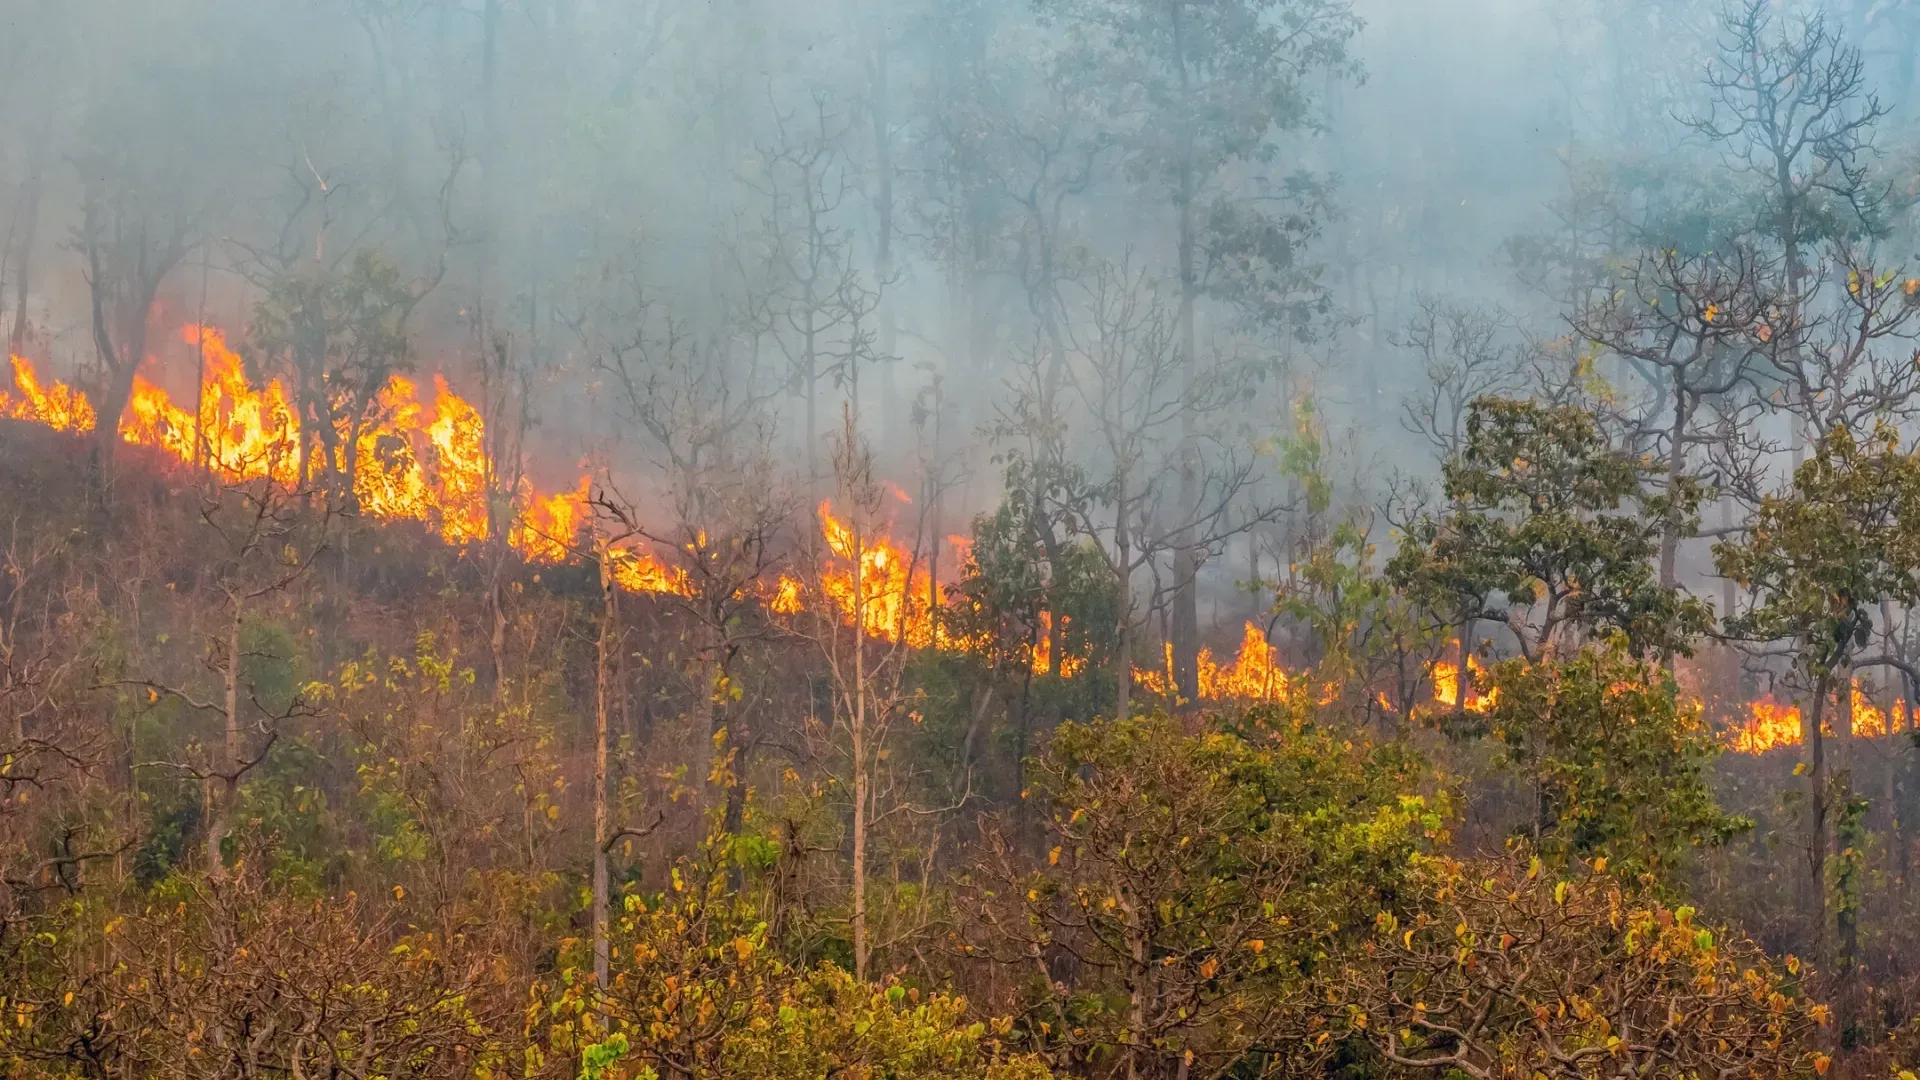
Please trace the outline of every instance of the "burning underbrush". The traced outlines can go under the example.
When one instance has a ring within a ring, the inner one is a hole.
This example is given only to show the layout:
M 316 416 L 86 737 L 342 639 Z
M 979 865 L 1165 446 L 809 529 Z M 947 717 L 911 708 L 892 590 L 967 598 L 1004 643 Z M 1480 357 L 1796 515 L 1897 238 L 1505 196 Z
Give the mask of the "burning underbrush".
M 669 556 L 650 543 L 632 542 L 591 550 L 592 476 L 550 491 L 523 479 L 508 482 L 493 458 L 484 413 L 438 373 L 427 380 L 390 375 L 364 419 L 319 433 L 303 422 L 287 388 L 276 378 L 257 386 L 223 332 L 189 324 L 180 335 L 198 358 L 201 377 L 191 400 L 182 402 L 145 375 L 136 376 L 118 439 L 160 463 L 228 483 L 265 479 L 292 489 L 330 481 L 351 492 L 354 513 L 400 537 L 413 530 L 457 552 L 480 548 L 503 532 L 507 548 L 534 574 L 606 558 L 611 582 L 627 593 L 692 604 L 711 583 L 690 573 L 685 562 L 703 557 L 697 542 Z M 825 500 L 816 509 L 817 542 L 810 575 L 791 557 L 775 571 L 735 585 L 774 618 L 791 620 L 816 607 L 874 640 L 920 650 L 975 652 L 987 647 L 952 609 L 954 569 L 968 562 L 968 537 L 902 544 L 887 529 L 859 528 Z M 1342 688 L 1287 665 L 1267 630 L 1249 621 L 1231 657 L 1203 648 L 1197 662 L 1198 697 L 1205 701 L 1331 701 Z M 1703 705 L 1730 750 L 1751 756 L 1800 745 L 1805 737 L 1802 704 L 1765 694 L 1705 701 L 1694 666 L 1682 665 L 1682 688 Z M 100 421 L 86 392 L 42 374 L 28 358 L 11 357 L 11 389 L 0 385 L 0 418 L 71 437 L 89 435 Z M 1409 711 L 1418 719 L 1453 711 L 1487 713 L 1499 700 L 1478 655 L 1467 654 L 1468 684 L 1462 697 L 1457 641 L 1419 663 L 1423 693 Z M 1851 734 L 1872 739 L 1911 727 L 1907 705 L 1855 680 L 1850 702 L 1830 701 L 1822 729 L 1831 734 L 1837 716 L 1849 715 Z M 1089 657 L 1068 653 L 1044 612 L 1022 660 L 1037 674 L 1072 679 L 1086 672 Z M 1171 703 L 1177 699 L 1172 648 L 1167 645 L 1159 665 L 1134 667 L 1131 681 L 1141 695 Z M 1379 709 L 1396 711 L 1381 691 Z

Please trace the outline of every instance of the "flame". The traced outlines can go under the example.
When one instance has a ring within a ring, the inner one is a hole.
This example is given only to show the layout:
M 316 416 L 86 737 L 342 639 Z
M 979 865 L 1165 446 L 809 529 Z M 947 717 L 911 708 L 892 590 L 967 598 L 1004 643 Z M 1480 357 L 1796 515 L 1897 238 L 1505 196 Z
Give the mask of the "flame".
M 1873 738 L 1883 737 L 1889 733 L 1890 727 L 1887 714 L 1871 703 L 1863 692 L 1859 681 L 1855 680 L 1851 688 L 1853 712 L 1853 734 L 1860 737 Z
M 590 477 L 583 477 L 576 490 L 531 500 L 513 527 L 509 540 L 512 546 L 534 561 L 564 562 L 572 555 L 572 542 L 583 526 L 589 509 Z
M 1443 660 L 1436 660 L 1431 664 L 1430 673 L 1434 688 L 1434 700 L 1437 705 L 1452 708 L 1459 699 L 1459 669 L 1457 664 Z M 1485 713 L 1497 703 L 1498 693 L 1497 688 L 1482 692 L 1473 688 L 1481 684 L 1485 671 L 1477 657 L 1469 653 L 1467 660 L 1469 673 L 1472 679 L 1464 705 L 1466 712 Z
M 89 432 L 94 428 L 96 420 L 94 409 L 85 394 L 62 382 L 55 382 L 45 390 L 31 362 L 24 357 L 11 356 L 11 365 L 18 398 L 0 389 L 0 417 L 33 422 L 45 425 L 56 431 Z
M 1210 649 L 1202 649 L 1198 658 L 1199 687 L 1203 699 L 1240 698 L 1258 700 L 1279 700 L 1286 695 L 1291 684 L 1291 676 L 1278 665 L 1277 653 L 1262 630 L 1251 621 L 1245 625 L 1239 653 L 1231 664 L 1221 665 L 1214 662 Z
M 695 591 L 687 573 L 682 567 L 665 565 L 650 555 L 627 548 L 619 548 L 608 552 L 613 579 L 622 588 L 632 592 L 641 592 L 691 597 Z
M 1805 738 L 1803 713 L 1798 705 L 1782 705 L 1770 695 L 1747 704 L 1746 715 L 1723 733 L 1723 741 L 1733 751 L 1745 754 L 1762 754 L 1775 749 L 1801 745 Z M 1891 710 L 1883 710 L 1871 701 L 1859 681 L 1855 680 L 1850 689 L 1853 709 L 1853 735 L 1865 738 L 1886 737 L 1894 728 L 1889 715 L 1904 712 L 1904 700 L 1896 700 Z M 1831 721 L 1822 721 L 1823 734 L 1831 736 L 1833 732 Z
M 883 535 L 863 535 L 833 515 L 829 501 L 823 501 L 818 509 L 826 546 L 842 565 L 822 569 L 820 589 L 849 624 L 858 621 L 866 635 L 890 642 L 904 642 L 914 647 L 950 647 L 953 643 L 933 606 L 931 577 L 907 550 Z
M 787 615 L 796 614 L 803 610 L 802 586 L 799 580 L 783 573 L 779 578 L 772 598 L 769 602 L 769 609 L 776 613 Z
M 463 545 L 487 539 L 493 527 L 488 507 L 495 474 L 488 457 L 484 417 L 476 407 L 452 390 L 443 376 L 434 376 L 432 402 L 422 401 L 419 384 L 404 375 L 392 375 L 376 395 L 368 418 L 358 431 L 339 430 L 333 470 L 346 470 L 345 443 L 354 443 L 353 494 L 361 512 L 377 519 L 423 521 L 449 544 Z M 187 463 L 199 463 L 229 481 L 268 477 L 290 485 L 319 470 L 301 461 L 301 451 L 324 454 L 320 441 L 302 430 L 299 415 L 277 378 L 257 388 L 247 378 L 242 360 L 217 328 L 188 325 L 181 338 L 199 349 L 205 361 L 198 412 L 176 405 L 164 389 L 138 374 L 118 432 L 125 443 L 159 449 Z M 586 516 L 588 481 L 584 477 L 575 489 L 545 496 L 528 483 L 513 493 L 522 513 L 506 524 L 508 542 L 533 562 L 566 560 Z
M 1299 677 L 1280 666 L 1275 649 L 1259 626 L 1249 621 L 1245 626 L 1239 652 L 1231 664 L 1217 662 L 1210 647 L 1202 647 L 1196 660 L 1199 697 L 1203 700 L 1246 700 L 1271 702 L 1285 700 L 1299 683 Z M 1164 667 L 1159 672 L 1137 667 L 1133 674 L 1135 684 L 1156 695 L 1168 696 L 1177 683 L 1174 677 L 1173 648 L 1171 642 L 1164 644 Z
M 1799 706 L 1783 705 L 1768 697 L 1748 703 L 1748 717 L 1727 733 L 1727 744 L 1738 753 L 1758 754 L 1782 747 L 1799 745 L 1803 739 L 1803 718 Z
M 1053 615 L 1043 610 L 1040 614 L 1041 632 L 1038 640 L 1032 649 L 1031 668 L 1035 675 L 1044 675 L 1053 671 L 1052 648 Z M 1086 657 L 1067 654 L 1061 661 L 1059 673 L 1062 678 L 1070 679 L 1076 677 L 1086 668 Z M 1061 624 L 1063 631 L 1068 620 L 1063 617 Z

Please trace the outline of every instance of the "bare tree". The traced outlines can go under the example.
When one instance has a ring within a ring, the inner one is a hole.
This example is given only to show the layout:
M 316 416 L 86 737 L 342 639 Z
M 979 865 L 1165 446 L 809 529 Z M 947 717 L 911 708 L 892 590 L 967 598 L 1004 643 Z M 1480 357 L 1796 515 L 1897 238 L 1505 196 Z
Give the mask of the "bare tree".
M 998 431 L 1003 443 L 1023 442 L 1008 452 L 1033 475 L 1033 487 L 1047 508 L 1043 515 L 1060 521 L 1068 534 L 1094 543 L 1107 562 L 1119 600 L 1115 670 L 1117 715 L 1129 712 L 1135 639 L 1154 609 L 1186 584 L 1187 561 L 1175 557 L 1182 544 L 1212 552 L 1231 538 L 1275 519 L 1282 509 L 1275 505 L 1245 505 L 1257 478 L 1254 458 L 1220 437 L 1199 440 L 1201 470 L 1190 477 L 1182 460 L 1189 415 L 1215 416 L 1241 398 L 1250 370 L 1229 356 L 1207 365 L 1207 378 L 1193 381 L 1178 340 L 1179 322 L 1146 273 L 1125 262 L 1099 264 L 1071 291 L 1075 316 L 1066 329 L 1071 356 L 1060 408 L 1047 408 L 1045 360 L 1037 354 L 1023 364 L 1012 387 L 1013 402 L 999 419 Z M 1084 446 L 1069 440 L 1080 424 L 1091 434 Z M 1143 573 L 1150 579 L 1144 604 L 1137 592 Z M 1177 495 L 1198 491 L 1198 502 Z
M 245 628 L 269 598 L 285 593 L 307 573 L 324 546 L 312 537 L 324 534 L 327 514 L 309 512 L 299 495 L 269 477 L 215 488 L 200 514 L 220 554 L 214 582 L 220 617 L 209 637 L 204 665 L 217 681 L 219 697 L 202 697 L 188 684 L 153 679 L 137 680 L 155 702 L 163 695 L 220 722 L 219 747 L 191 753 L 185 759 L 147 762 L 144 767 L 169 769 L 201 783 L 205 826 L 202 838 L 206 871 L 217 880 L 226 876 L 223 850 L 242 781 L 268 757 L 289 721 L 311 713 L 302 693 L 296 691 L 285 701 L 263 700 L 247 675 L 250 656 L 243 648 Z

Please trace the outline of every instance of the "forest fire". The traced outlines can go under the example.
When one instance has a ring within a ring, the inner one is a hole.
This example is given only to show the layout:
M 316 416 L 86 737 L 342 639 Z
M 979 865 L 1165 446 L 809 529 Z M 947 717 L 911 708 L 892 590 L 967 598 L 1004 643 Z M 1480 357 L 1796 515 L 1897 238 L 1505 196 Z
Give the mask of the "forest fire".
M 1745 715 L 1723 733 L 1723 740 L 1729 749 L 1742 754 L 1763 754 L 1776 749 L 1801 745 L 1805 738 L 1804 715 L 1800 706 L 1781 704 L 1770 694 L 1747 704 Z M 1875 705 L 1859 681 L 1855 680 L 1851 686 L 1852 710 L 1852 735 L 1863 738 L 1883 738 L 1896 729 L 1890 718 L 1905 715 L 1905 700 L 1896 700 L 1890 710 Z M 1839 702 L 1831 702 L 1822 723 L 1823 735 L 1834 735 L 1833 717 Z
M 31 362 L 22 357 L 13 356 L 11 362 L 17 396 L 0 389 L 0 417 L 39 423 L 58 431 L 89 432 L 96 424 L 94 410 L 85 395 L 58 381 L 44 389 Z
M 377 519 L 419 521 L 457 547 L 489 537 L 488 491 L 494 482 L 483 414 L 435 374 L 430 398 L 409 376 L 393 375 L 377 396 L 369 421 L 332 439 L 335 472 L 352 471 L 354 497 L 362 513 Z M 138 375 L 118 431 L 123 442 L 157 450 L 231 480 L 270 478 L 291 485 L 317 470 L 302 455 L 324 452 L 320 440 L 307 438 L 289 392 L 277 378 L 258 388 L 247 378 L 244 362 L 219 330 L 188 325 L 181 336 L 203 359 L 197 408 L 178 405 L 164 388 Z M 874 639 L 921 649 L 973 649 L 940 615 L 940 592 L 925 561 L 882 529 L 861 530 L 822 502 L 817 513 L 830 565 L 820 568 L 818 590 L 830 610 Z M 506 539 L 528 561 L 557 564 L 573 557 L 589 517 L 590 480 L 584 476 L 576 487 L 547 495 L 523 483 Z M 1263 629 L 1248 622 L 1235 657 L 1222 661 L 1207 647 L 1197 657 L 1198 696 L 1205 701 L 1279 701 L 1293 692 L 1302 675 L 1285 669 Z M 43 378 L 30 360 L 12 356 L 13 390 L 0 389 L 0 416 L 77 434 L 92 431 L 99 421 L 87 394 L 65 383 Z M 1765 697 L 1748 703 L 1740 720 L 1724 733 L 1723 742 L 1736 753 L 1759 754 L 1804 742 L 1802 708 Z M 642 550 L 618 547 L 608 553 L 613 581 L 625 591 L 690 598 L 696 588 L 686 569 Z M 1070 654 L 1056 659 L 1050 614 L 1042 613 L 1042 632 L 1030 652 L 1033 672 L 1072 678 L 1084 671 L 1086 658 Z M 1852 691 L 1854 734 L 1882 738 L 1895 726 L 1856 681 Z M 763 601 L 776 615 L 804 612 L 809 591 L 798 578 L 784 574 L 764 590 Z M 1430 669 L 1434 707 L 1452 707 L 1458 694 L 1458 665 L 1435 659 Z M 1170 646 L 1162 668 L 1135 668 L 1134 683 L 1146 692 L 1166 698 L 1175 684 Z M 1483 713 L 1497 702 L 1497 690 L 1481 688 L 1486 672 L 1478 657 L 1467 657 L 1474 680 L 1463 707 Z M 970 538 L 956 534 L 947 541 L 963 564 Z
M 1285 701 L 1299 677 L 1283 669 L 1265 632 L 1253 622 L 1245 624 L 1239 652 L 1232 662 L 1224 664 L 1216 660 L 1210 647 L 1202 647 L 1197 658 L 1197 682 L 1201 700 Z M 1164 697 L 1169 696 L 1175 684 L 1172 647 L 1170 643 L 1164 647 L 1164 666 L 1159 670 L 1136 668 L 1133 674 L 1135 684 L 1150 693 Z
M 1484 684 L 1485 669 L 1476 656 L 1468 654 L 1467 662 L 1470 681 L 1465 702 L 1459 700 L 1459 668 L 1457 664 L 1444 660 L 1434 660 L 1430 670 L 1436 703 L 1450 707 L 1459 704 L 1468 712 L 1485 713 L 1497 703 L 1498 689 L 1480 690 L 1476 688 Z
M 307 433 L 284 385 L 276 378 L 257 388 L 248 380 L 242 359 L 218 329 L 188 325 L 181 338 L 198 351 L 204 366 L 196 404 L 178 405 L 164 388 L 138 374 L 118 434 L 126 444 L 155 449 L 233 482 L 268 477 L 289 485 L 318 472 L 303 456 L 332 450 L 334 472 L 351 473 L 353 493 L 362 513 L 378 519 L 423 521 L 449 544 L 464 545 L 488 538 L 488 489 L 494 478 L 486 452 L 484 416 L 436 374 L 432 402 L 422 401 L 417 382 L 394 374 L 376 396 L 369 423 L 341 426 L 332 439 L 320 440 Z M 508 542 L 534 561 L 561 561 L 586 517 L 587 484 L 584 479 L 576 489 L 546 496 L 526 484 L 518 496 L 524 512 L 509 527 Z M 0 415 L 40 423 L 60 431 L 87 432 L 96 425 L 95 413 L 85 394 L 57 381 L 45 389 L 29 361 L 15 356 L 13 366 L 17 395 L 0 394 Z

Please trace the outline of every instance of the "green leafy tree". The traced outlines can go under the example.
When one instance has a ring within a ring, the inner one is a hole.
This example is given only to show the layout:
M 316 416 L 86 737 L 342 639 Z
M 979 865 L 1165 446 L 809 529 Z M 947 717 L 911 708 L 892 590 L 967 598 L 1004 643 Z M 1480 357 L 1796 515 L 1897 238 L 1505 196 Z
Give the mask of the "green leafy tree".
M 1004 835 L 994 834 L 969 884 L 969 907 L 978 913 L 961 946 L 964 953 L 1031 980 L 1018 1031 L 1058 1069 L 1143 1077 L 1198 1075 L 1277 1075 L 1299 1063 L 1279 1048 L 1306 1034 L 1320 962 L 1391 900 L 1409 855 L 1442 827 L 1439 815 L 1415 795 L 1419 766 L 1395 746 L 1364 747 L 1295 716 L 1268 709 L 1238 718 L 1239 731 L 1187 731 L 1165 715 L 1061 726 L 1035 769 L 1034 793 L 1047 801 L 1041 865 L 1031 867 Z
M 1485 396 L 1470 405 L 1465 446 L 1444 468 L 1445 512 L 1412 521 L 1400 550 L 1388 565 L 1388 577 L 1414 601 L 1464 632 L 1476 621 L 1494 621 L 1511 629 L 1522 656 L 1539 661 L 1551 647 L 1578 643 L 1578 636 L 1619 631 L 1634 655 L 1685 653 L 1712 617 L 1706 603 L 1660 584 L 1653 566 L 1676 499 L 1689 519 L 1697 496 L 1689 485 L 1652 495 L 1647 488 L 1656 466 L 1610 445 L 1594 414 L 1580 408 Z
M 1749 939 L 1700 924 L 1689 906 L 1674 907 L 1602 872 L 1556 880 L 1535 860 L 1526 868 L 1506 859 L 1488 863 L 1434 858 L 1410 878 L 1413 914 L 1380 913 L 1371 947 L 1348 954 L 1349 973 L 1336 1032 L 1371 1045 L 1375 1077 L 1491 1080 L 1599 1080 L 1603 1077 L 1786 1077 L 1825 1073 L 1830 1062 L 1815 1049 L 1814 1035 L 1828 1011 L 1804 996 L 1798 961 L 1788 957 L 1782 971 Z
M 1673 885 L 1691 848 L 1718 843 L 1748 823 L 1721 812 L 1711 791 L 1709 769 L 1719 750 L 1696 704 L 1680 702 L 1672 677 L 1657 665 L 1630 657 L 1619 644 L 1588 646 L 1569 658 L 1551 658 L 1535 664 L 1515 659 L 1496 665 L 1490 673 L 1493 703 L 1484 718 L 1499 746 L 1496 765 L 1520 776 L 1529 789 L 1533 808 L 1526 828 L 1535 849 L 1558 865 L 1574 858 L 1603 859 L 1628 875 L 1651 874 Z
M 1804 723 L 1810 803 L 1809 850 L 1810 911 L 1825 934 L 1829 816 L 1837 797 L 1844 805 L 1851 800 L 1847 777 L 1830 777 L 1825 752 L 1826 707 L 1830 696 L 1841 700 L 1846 728 L 1851 729 L 1851 675 L 1873 635 L 1874 615 L 1883 602 L 1904 605 L 1920 602 L 1920 455 L 1900 448 L 1897 431 L 1883 423 L 1865 440 L 1838 426 L 1816 444 L 1813 455 L 1796 470 L 1789 490 L 1762 499 L 1744 536 L 1715 545 L 1719 572 L 1753 592 L 1753 607 L 1724 621 L 1728 634 L 1746 641 L 1788 644 L 1798 673 L 1813 693 Z M 1857 926 L 1850 917 L 1839 927 L 1841 964 L 1858 958 Z
M 544 1022 L 546 1042 L 529 1060 L 540 1065 L 580 1061 L 580 1075 L 685 1080 L 781 1080 L 803 1076 L 883 1076 L 907 1080 L 1044 1080 L 1048 1070 L 1032 1055 L 1009 1053 L 984 1022 L 968 1017 L 965 1000 L 892 982 L 862 982 L 834 964 L 793 964 L 772 944 L 754 891 L 733 889 L 712 859 L 725 845 L 709 844 L 706 859 L 683 860 L 671 870 L 668 888 L 655 897 L 627 896 L 612 930 L 611 978 L 604 992 L 594 986 L 590 951 L 572 948 L 549 997 L 534 1004 L 529 1019 Z
M 299 473 L 303 478 L 338 477 L 341 497 L 351 499 L 359 463 L 361 432 L 377 419 L 379 396 L 393 374 L 409 367 L 412 352 L 404 324 L 420 299 L 394 265 L 374 253 L 361 250 L 343 267 L 303 267 L 274 278 L 255 309 L 250 340 L 259 359 L 292 372 L 305 443 L 300 449 Z

